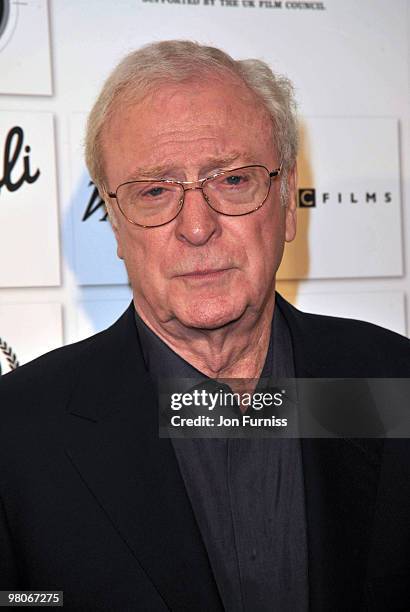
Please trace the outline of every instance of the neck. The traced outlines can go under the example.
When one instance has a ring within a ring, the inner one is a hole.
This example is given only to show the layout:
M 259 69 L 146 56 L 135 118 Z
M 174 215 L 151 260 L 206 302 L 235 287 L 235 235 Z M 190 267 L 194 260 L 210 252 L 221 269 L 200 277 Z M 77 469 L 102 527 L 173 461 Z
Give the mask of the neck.
M 273 291 L 259 313 L 247 311 L 237 320 L 217 329 L 199 329 L 187 328 L 174 319 L 164 323 L 149 315 L 134 297 L 134 304 L 139 315 L 146 325 L 169 346 L 172 350 L 197 369 L 210 378 L 227 378 L 258 379 L 261 375 L 269 344 L 272 318 L 275 302 L 275 295 Z

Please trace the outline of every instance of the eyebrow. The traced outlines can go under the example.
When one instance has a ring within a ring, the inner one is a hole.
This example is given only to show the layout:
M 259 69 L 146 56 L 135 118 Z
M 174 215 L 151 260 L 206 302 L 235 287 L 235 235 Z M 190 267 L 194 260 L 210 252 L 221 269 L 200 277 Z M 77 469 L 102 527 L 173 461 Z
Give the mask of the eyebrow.
M 171 166 L 167 165 L 160 166 L 155 166 L 147 168 L 142 167 L 138 167 L 134 168 L 133 172 L 126 178 L 126 181 L 130 181 L 135 180 L 147 178 L 161 178 L 172 170 Z
M 237 159 L 242 158 L 243 164 L 256 163 L 254 157 L 242 152 L 234 152 L 228 156 L 218 157 L 210 157 L 200 169 L 200 175 L 210 173 L 232 168 L 232 165 Z M 166 164 L 150 167 L 136 167 L 130 175 L 126 178 L 124 182 L 147 179 L 160 179 L 175 175 L 176 172 L 180 172 L 181 168 L 171 164 Z
M 233 164 L 240 158 L 242 159 L 244 164 L 248 163 L 255 158 L 241 152 L 234 152 L 228 156 L 211 158 L 206 164 L 201 167 L 201 174 L 203 173 L 214 172 L 225 169 L 231 169 Z

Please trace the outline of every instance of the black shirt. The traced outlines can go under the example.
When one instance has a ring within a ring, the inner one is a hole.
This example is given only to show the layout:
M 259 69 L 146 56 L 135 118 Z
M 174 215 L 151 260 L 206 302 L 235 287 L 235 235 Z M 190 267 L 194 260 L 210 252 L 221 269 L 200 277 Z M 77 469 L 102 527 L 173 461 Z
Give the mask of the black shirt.
M 185 438 L 172 440 L 179 466 L 210 561 L 225 610 L 229 612 L 304 612 L 308 609 L 307 550 L 303 476 L 300 440 L 263 438 L 220 439 Z M 201 381 L 206 377 L 178 355 L 146 326 L 136 313 L 136 323 L 147 369 L 155 381 L 164 378 L 185 378 L 194 381 Z M 276 305 L 273 317 L 269 347 L 261 378 L 294 378 L 293 354 L 290 334 L 285 319 Z

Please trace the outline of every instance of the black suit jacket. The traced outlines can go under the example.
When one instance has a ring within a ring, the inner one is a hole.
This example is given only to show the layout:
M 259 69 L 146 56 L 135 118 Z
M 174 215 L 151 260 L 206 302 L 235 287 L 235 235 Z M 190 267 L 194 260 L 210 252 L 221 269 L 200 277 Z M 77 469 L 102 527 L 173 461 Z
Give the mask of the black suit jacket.
M 204 545 L 180 474 L 171 441 L 159 438 L 155 392 L 145 369 L 131 306 L 111 328 L 86 340 L 54 351 L 0 379 L 0 589 L 63 589 L 65 610 L 219 611 L 223 609 Z M 367 610 L 410 610 L 410 449 L 408 440 L 304 439 L 302 443 L 308 538 L 310 609 L 316 612 Z M 277 301 L 291 330 L 297 377 L 408 377 L 410 372 L 410 342 L 403 337 L 370 324 L 301 313 L 277 295 Z

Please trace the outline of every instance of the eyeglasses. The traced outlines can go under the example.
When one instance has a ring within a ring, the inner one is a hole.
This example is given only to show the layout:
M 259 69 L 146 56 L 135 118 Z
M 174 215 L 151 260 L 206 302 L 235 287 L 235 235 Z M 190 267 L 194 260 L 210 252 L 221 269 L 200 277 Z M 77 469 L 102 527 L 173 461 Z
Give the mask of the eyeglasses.
M 164 225 L 175 219 L 182 209 L 186 191 L 195 190 L 201 190 L 204 198 L 208 205 L 215 211 L 223 215 L 232 216 L 240 216 L 249 214 L 259 209 L 265 202 L 269 194 L 272 179 L 280 175 L 282 168 L 282 163 L 279 168 L 270 171 L 262 165 L 250 165 L 218 173 L 197 181 L 177 181 L 165 179 L 155 180 L 140 180 L 130 181 L 120 184 L 115 192 L 108 192 L 108 197 L 116 199 L 121 212 L 130 223 L 143 227 L 156 227 Z

